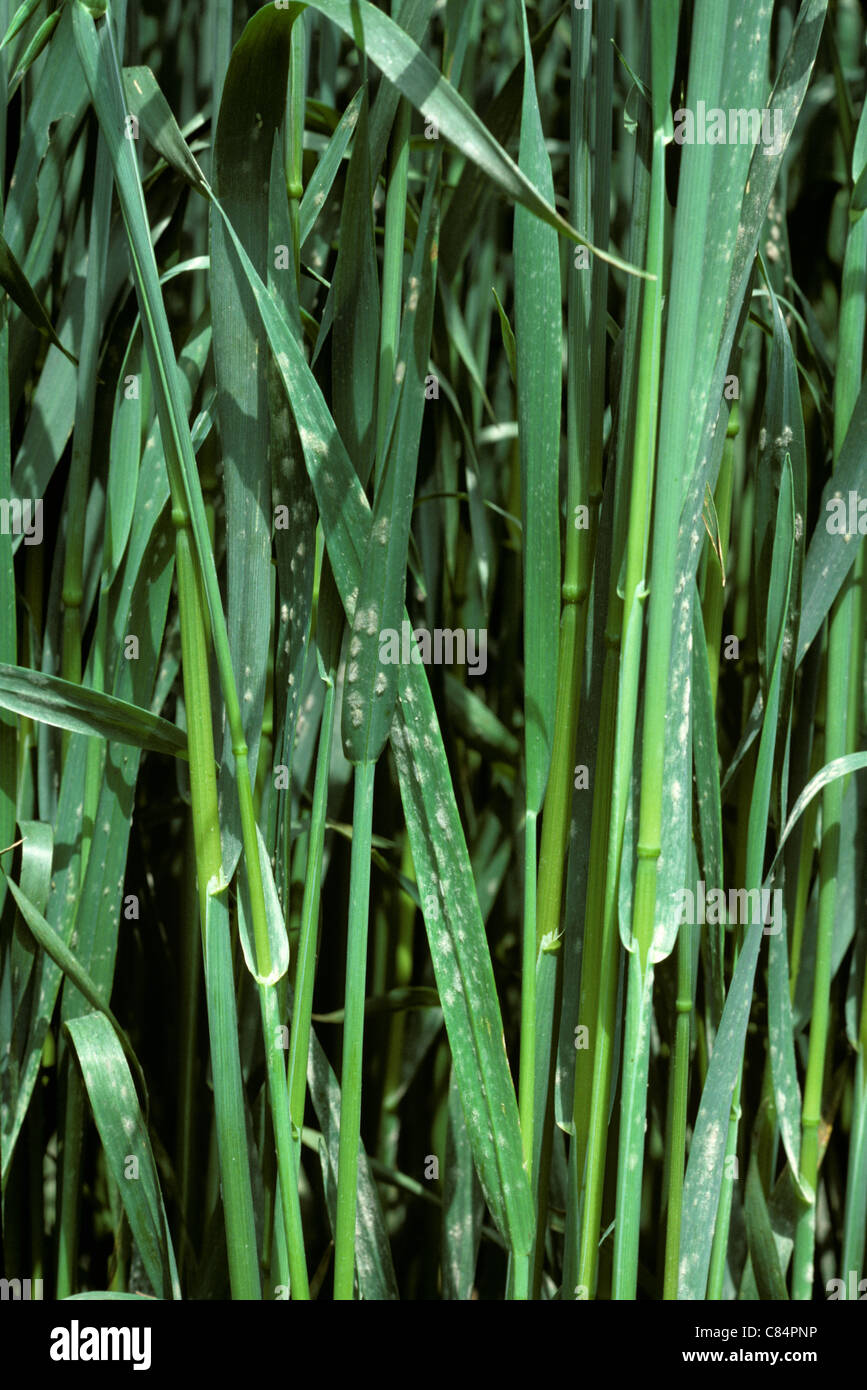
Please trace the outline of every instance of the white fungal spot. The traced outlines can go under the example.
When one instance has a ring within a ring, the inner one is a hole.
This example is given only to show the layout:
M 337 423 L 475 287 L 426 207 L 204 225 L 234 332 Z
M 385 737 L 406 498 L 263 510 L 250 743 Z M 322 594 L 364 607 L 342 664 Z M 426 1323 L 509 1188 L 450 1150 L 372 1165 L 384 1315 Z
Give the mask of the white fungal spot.
M 360 631 L 365 633 L 369 636 L 375 636 L 377 632 L 379 616 L 377 607 L 374 602 L 368 606 L 368 608 L 360 610 L 356 615 L 354 624 L 356 631 Z

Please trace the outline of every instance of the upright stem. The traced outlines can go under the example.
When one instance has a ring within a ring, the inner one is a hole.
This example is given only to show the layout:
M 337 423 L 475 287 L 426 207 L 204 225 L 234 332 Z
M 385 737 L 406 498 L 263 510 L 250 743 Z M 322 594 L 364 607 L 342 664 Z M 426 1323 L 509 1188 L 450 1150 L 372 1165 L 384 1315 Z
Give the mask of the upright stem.
M 299 1167 L 298 1152 L 292 1138 L 288 1087 L 283 1058 L 284 1052 L 277 1039 L 281 1027 L 276 985 L 260 985 L 259 990 L 269 1091 L 274 1128 L 279 1182 L 278 1182 L 289 1266 L 292 1299 L 310 1300 L 298 1190 Z
M 525 1164 L 528 1174 L 532 1173 L 535 1089 L 536 1005 L 536 898 L 537 814 L 527 808 L 524 821 L 525 870 L 524 877 L 524 923 L 522 969 L 522 991 L 519 1078 L 519 1110 Z
M 222 1180 L 227 1249 L 233 1299 L 259 1299 L 261 1295 L 249 1164 L 230 1163 L 228 1156 L 237 1145 L 236 1125 L 243 1122 L 243 1108 L 238 1114 L 238 1098 L 243 1096 L 227 914 L 219 914 L 212 929 L 208 927 L 209 893 L 222 882 L 222 862 L 207 653 L 202 598 L 189 535 L 189 518 L 181 498 L 173 498 L 172 519 L 176 528 L 176 555 L 184 688 L 186 708 L 193 828 L 201 920 L 208 982 L 207 997 L 212 1054 L 215 1059 L 215 1111 Z M 220 1002 L 215 996 L 214 980 L 228 993 Z M 217 1049 L 216 1044 L 231 1038 L 234 1045 Z M 214 961 L 208 959 L 211 952 L 219 953 Z
M 845 780 L 838 778 L 826 785 L 822 798 L 822 834 L 819 865 L 820 883 L 815 969 L 807 1067 L 802 1112 L 801 1179 L 814 1201 L 800 1216 L 796 1230 L 792 1284 L 792 1298 L 808 1299 L 812 1297 L 816 1207 L 819 1158 L 819 1136 L 830 1014 L 830 995 L 840 835 Z M 834 385 L 834 449 L 835 467 L 847 432 L 860 387 L 865 333 L 864 278 L 867 273 L 867 223 L 863 217 L 849 228 L 844 262 L 839 332 L 839 359 Z M 853 622 L 861 607 L 854 602 L 861 586 L 858 571 L 849 578 L 832 605 L 828 633 L 825 746 L 825 762 L 844 756 L 854 745 L 858 728 L 849 728 L 849 711 L 860 708 L 860 663 L 852 650 Z M 856 143 L 856 164 L 863 164 L 866 127 L 862 116 Z
M 645 285 L 631 498 L 621 635 L 621 689 L 618 716 L 624 739 L 614 776 L 613 832 L 617 877 L 612 877 L 609 892 L 612 909 L 622 847 L 633 757 L 641 650 L 642 607 L 646 591 L 645 577 L 655 468 L 661 352 L 662 278 L 664 257 L 665 149 L 663 130 L 654 131 L 651 172 L 651 203 L 648 230 L 647 267 L 656 278 Z M 617 1224 L 615 1228 L 614 1298 L 634 1298 L 637 1277 L 638 1233 L 644 1129 L 644 1100 L 649 1050 L 648 1019 L 642 1019 L 643 999 L 649 1008 L 652 971 L 647 965 L 648 933 L 645 927 L 629 959 L 617 1195 Z M 639 884 L 654 894 L 657 850 L 648 849 L 639 835 L 633 922 L 639 922 Z M 652 861 L 653 878 L 649 883 L 641 868 Z M 650 933 L 654 907 L 650 904 Z
M 290 1110 L 295 1141 L 300 1145 L 306 1090 L 306 1078 L 315 973 L 318 917 L 320 902 L 323 845 L 335 702 L 333 671 L 331 683 L 326 687 L 317 758 L 298 949 L 290 1040 L 289 1065 Z
M 691 946 L 688 934 L 682 930 L 678 938 L 678 985 L 676 1005 L 677 1014 L 671 1107 L 671 1120 L 667 1158 L 668 1169 L 666 1235 L 663 1298 L 676 1301 L 677 1294 L 686 1136 L 686 1119 L 689 1077 L 690 1022 L 693 1005 L 692 993 Z
M 568 842 L 576 744 L 583 676 L 584 653 L 595 531 L 578 525 L 583 516 L 596 517 L 590 510 L 590 323 L 591 289 L 587 272 L 572 260 L 567 273 L 567 481 L 565 553 L 562 586 L 554 734 L 550 771 L 542 827 L 537 894 L 536 953 L 547 943 L 551 950 L 558 937 Z M 573 9 L 571 22 L 570 149 L 570 219 L 574 227 L 589 234 L 591 210 L 590 144 L 591 122 L 590 94 L 591 14 Z M 542 1171 L 533 1177 L 538 1188 L 535 1278 L 540 1278 L 546 1219 L 547 1167 L 551 1146 L 544 1141 L 539 1147 Z M 550 1019 L 551 1035 L 549 1069 L 555 1065 L 563 966 L 562 953 L 557 950 L 554 1018 Z
M 356 765 L 355 778 L 346 977 L 338 1168 L 337 1217 L 336 1221 L 334 1295 L 335 1301 L 351 1301 L 353 1297 L 358 1160 L 360 1137 L 364 1012 L 366 978 L 373 796 L 375 762 L 364 762 Z

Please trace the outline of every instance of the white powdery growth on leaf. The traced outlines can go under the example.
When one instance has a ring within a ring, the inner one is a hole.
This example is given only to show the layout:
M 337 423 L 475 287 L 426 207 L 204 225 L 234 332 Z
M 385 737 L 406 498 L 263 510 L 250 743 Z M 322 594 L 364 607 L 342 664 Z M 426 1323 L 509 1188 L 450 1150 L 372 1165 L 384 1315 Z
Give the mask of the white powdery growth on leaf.
M 364 707 L 364 703 L 361 694 L 356 691 L 351 691 L 347 697 L 347 702 L 350 714 L 350 718 L 352 725 L 356 728 L 360 727 L 363 721 Z
M 318 460 L 326 458 L 328 453 L 328 447 L 326 441 L 319 435 L 302 426 L 299 430 L 299 437 L 305 453 L 310 453 Z
M 355 614 L 354 627 L 356 632 L 362 632 L 369 636 L 375 636 L 378 630 L 379 622 L 379 612 L 376 604 L 372 603 L 366 608 L 361 609 Z

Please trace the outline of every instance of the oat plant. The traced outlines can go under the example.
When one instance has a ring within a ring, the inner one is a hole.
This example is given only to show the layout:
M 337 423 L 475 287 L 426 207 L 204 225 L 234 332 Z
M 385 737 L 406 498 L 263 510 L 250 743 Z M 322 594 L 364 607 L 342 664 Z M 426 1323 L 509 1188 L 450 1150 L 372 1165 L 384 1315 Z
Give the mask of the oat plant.
M 812 1300 L 860 1297 L 867 1284 L 867 984 L 864 671 L 867 396 L 862 392 L 867 272 L 867 28 L 853 0 L 327 0 L 151 6 L 126 0 L 0 0 L 0 285 L 0 1148 L 4 1281 L 42 1279 L 46 1298 Z

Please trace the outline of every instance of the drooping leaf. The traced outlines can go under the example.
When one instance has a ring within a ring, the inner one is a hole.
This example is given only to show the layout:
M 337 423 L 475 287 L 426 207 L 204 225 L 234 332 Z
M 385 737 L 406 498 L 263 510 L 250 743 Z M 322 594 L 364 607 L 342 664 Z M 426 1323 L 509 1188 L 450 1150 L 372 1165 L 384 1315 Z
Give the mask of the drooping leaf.
M 114 697 L 59 678 L 16 666 L 0 665 L 0 706 L 22 715 L 59 727 L 98 736 L 151 751 L 186 758 L 186 737 L 182 730 L 146 710 Z

